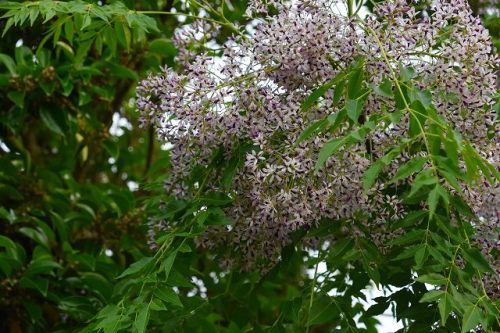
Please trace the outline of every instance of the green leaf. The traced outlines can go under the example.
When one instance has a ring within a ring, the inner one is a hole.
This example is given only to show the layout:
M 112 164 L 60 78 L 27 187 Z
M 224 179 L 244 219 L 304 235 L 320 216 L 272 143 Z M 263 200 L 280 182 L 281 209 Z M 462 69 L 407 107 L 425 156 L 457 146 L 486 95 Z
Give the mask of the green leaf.
M 89 50 L 94 40 L 90 39 L 83 42 L 79 43 L 74 60 L 73 61 L 75 64 L 82 65 L 87 56 Z
M 430 256 L 431 256 L 435 259 L 441 264 L 445 265 L 448 261 L 438 249 L 432 246 L 429 246 L 428 248 Z
M 343 122 L 344 121 L 347 114 L 346 108 L 342 108 L 342 109 L 335 113 L 331 114 L 327 117 L 328 123 L 330 125 L 331 125 L 328 129 L 329 131 L 333 133 Z
M 98 273 L 92 272 L 82 272 L 80 274 L 81 280 L 88 288 L 92 290 L 97 294 L 102 295 L 103 299 L 108 299 L 111 297 L 113 290 L 113 284 L 107 278 L 102 275 Z
M 30 10 L 29 14 L 30 26 L 34 26 L 33 25 L 37 18 L 40 13 L 40 12 L 39 8 L 35 7 L 31 7 Z
M 27 276 L 31 276 L 43 274 L 50 274 L 56 269 L 62 268 L 61 267 L 61 265 L 54 261 L 50 258 L 43 258 L 39 259 L 34 259 L 28 267 L 24 274 Z
M 406 178 L 412 174 L 413 173 L 418 171 L 424 166 L 428 159 L 427 157 L 419 156 L 417 156 L 412 159 L 404 164 L 400 167 L 391 181 L 391 183 L 393 183 L 399 180 Z
M 196 286 L 189 281 L 186 277 L 177 270 L 174 269 L 173 268 L 167 281 L 168 285 L 174 285 L 179 287 L 192 289 L 196 287 Z
M 74 27 L 73 20 L 70 18 L 69 18 L 65 21 L 64 26 L 64 34 L 66 38 L 69 41 L 70 45 L 73 41 L 74 31 Z
M 390 260 L 392 261 L 396 261 L 403 260 L 414 257 L 416 252 L 417 252 L 420 247 L 418 246 L 415 246 L 407 248 L 401 252 L 395 257 L 392 259 Z
M 165 275 L 166 275 L 165 280 L 168 280 L 170 273 L 176 258 L 177 252 L 178 251 L 175 251 L 170 254 L 167 257 L 162 263 L 160 267 L 161 270 L 164 271 Z
M 372 188 L 377 179 L 379 174 L 383 168 L 384 167 L 383 162 L 382 164 L 380 160 L 371 165 L 365 172 L 363 176 L 363 188 L 365 192 Z
M 179 298 L 178 294 L 172 289 L 168 287 L 161 287 L 156 289 L 155 288 L 154 295 L 156 296 L 162 300 L 169 303 L 179 307 L 183 307 L 183 305 Z
M 333 303 L 330 296 L 320 294 L 315 297 L 314 302 L 309 312 L 307 321 L 306 326 L 318 325 L 336 321 L 339 315 L 339 311 L 337 307 Z
M 429 207 L 429 219 L 433 219 L 432 218 L 435 212 L 439 201 L 440 195 L 440 185 L 438 184 L 437 183 L 433 190 L 431 190 L 428 196 L 427 202 Z
M 416 72 L 414 68 L 410 67 L 406 67 L 400 66 L 400 75 L 403 82 L 407 82 L 412 80 L 416 75 Z
M 448 279 L 445 277 L 439 274 L 435 273 L 430 273 L 428 274 L 422 275 L 417 278 L 416 281 L 423 283 L 425 283 L 435 285 L 443 285 L 447 283 L 448 283 Z
M 86 105 L 91 102 L 92 98 L 92 96 L 86 91 L 82 89 L 78 91 L 79 97 L 78 106 L 82 106 Z
M 459 157 L 458 155 L 460 151 L 461 143 L 461 137 L 459 133 L 449 128 L 447 132 L 446 140 L 444 140 L 444 144 L 446 153 L 448 158 L 449 158 L 453 165 L 454 166 L 458 167 L 459 163 Z
M 346 103 L 347 116 L 353 121 L 357 123 L 360 116 L 361 115 L 364 104 L 364 99 L 348 99 Z
M 331 140 L 325 144 L 324 144 L 319 153 L 319 155 L 318 159 L 316 163 L 315 170 L 318 171 L 324 165 L 331 155 L 333 155 L 336 151 L 342 147 L 346 140 L 345 138 L 337 138 Z
M 126 79 L 130 79 L 134 81 L 138 81 L 138 74 L 134 71 L 125 66 L 117 64 L 118 63 L 107 61 L 102 64 L 112 75 L 118 78 Z
M 232 156 L 227 165 L 221 177 L 221 183 L 225 191 L 229 192 L 233 185 L 233 180 L 237 173 L 239 167 L 241 167 L 243 163 L 242 153 L 245 151 L 239 147 L 236 153 Z
M 453 187 L 458 193 L 463 193 L 463 192 L 457 179 L 453 174 L 447 172 L 442 170 L 443 169 L 438 169 L 439 173 L 446 179 L 447 183 Z
M 14 75 L 16 72 L 16 65 L 14 61 L 10 56 L 6 54 L 0 53 L 0 63 L 3 63 L 6 67 L 11 75 Z
M 437 214 L 436 217 L 435 221 L 438 228 L 445 232 L 447 236 L 459 243 L 463 242 L 464 240 L 461 234 L 459 229 L 451 225 L 448 220 L 445 220 L 437 217 L 439 216 Z
M 40 111 L 40 116 L 44 124 L 53 132 L 62 136 L 64 136 L 64 133 L 61 127 L 52 115 L 52 114 L 48 109 L 44 108 L 40 108 L 39 113 Z M 58 111 L 61 112 L 61 110 Z
M 395 124 L 399 124 L 401 120 L 403 113 L 403 111 L 401 110 L 395 110 L 395 111 L 388 113 L 391 123 Z
M 9 238 L 5 236 L 0 235 L 0 247 L 4 247 L 10 254 L 14 254 L 16 251 L 16 246 L 14 242 Z
M 333 96 L 333 105 L 337 105 L 340 101 L 344 94 L 344 89 L 346 85 L 346 81 L 345 80 L 341 80 L 336 84 Z
M 494 177 L 497 181 L 500 180 L 500 174 L 493 165 L 487 161 L 474 149 L 470 143 L 464 140 L 464 144 L 463 146 L 464 150 L 462 154 L 466 163 L 467 169 L 472 168 L 472 170 L 467 172 L 467 178 L 477 178 L 477 168 L 479 167 L 483 174 L 490 184 L 494 184 Z M 472 173 L 472 175 L 468 174 Z
M 445 293 L 445 291 L 441 290 L 432 290 L 423 295 L 419 302 L 422 303 L 428 303 L 433 302 L 441 298 Z
M 413 211 L 409 213 L 402 219 L 395 222 L 391 225 L 391 229 L 404 228 L 416 225 L 419 222 L 426 216 L 428 215 L 428 211 L 424 210 L 420 210 L 416 211 Z
M 348 250 L 353 248 L 354 246 L 354 242 L 352 239 L 346 238 L 345 239 L 341 239 L 337 241 L 329 248 L 328 257 L 329 261 L 330 261 L 334 263 L 340 259 L 342 258 L 343 254 L 345 254 Z
M 123 272 L 116 278 L 119 279 L 131 275 L 136 274 L 143 270 L 148 264 L 152 262 L 153 258 L 154 257 L 145 257 L 138 260 L 140 261 L 135 262 L 132 264 Z
M 355 99 L 359 97 L 362 93 L 364 74 L 364 60 L 359 60 L 354 66 L 350 73 L 347 89 L 347 94 L 349 99 Z
M 408 140 L 404 139 L 403 139 L 401 144 L 391 149 L 383 156 L 379 159 L 384 165 L 388 165 L 393 161 L 395 157 L 399 155 L 403 149 L 408 143 Z
M 66 43 L 62 41 L 57 41 L 56 44 L 56 46 L 60 47 L 71 60 L 74 56 L 74 51 L 72 47 Z
M 328 120 L 327 118 L 323 118 L 323 119 L 317 121 L 308 126 L 299 136 L 295 143 L 295 145 L 297 145 L 309 138 L 314 134 L 322 129 L 328 124 Z
M 416 252 L 414 257 L 415 261 L 417 267 L 422 267 L 423 264 L 428 256 L 429 253 L 428 252 L 427 245 L 425 244 L 419 248 Z
M 191 253 L 192 251 L 192 249 L 189 244 L 185 243 L 183 243 L 178 247 L 177 251 L 183 253 Z
M 318 99 L 322 97 L 326 92 L 336 84 L 345 78 L 346 74 L 341 73 L 337 75 L 337 76 L 330 80 L 325 83 L 313 91 L 306 99 L 302 104 L 301 109 L 302 111 L 306 111 L 314 105 Z
M 148 305 L 142 308 L 139 312 L 136 317 L 133 325 L 136 330 L 137 333 L 142 333 L 146 332 L 147 326 L 149 321 L 150 313 L 150 304 L 148 304 Z
M 157 298 L 155 298 L 151 301 L 150 305 L 150 309 L 153 311 L 166 311 L 168 310 L 164 303 L 164 302 Z
M 425 169 L 422 171 L 416 176 L 411 185 L 411 190 L 408 196 L 409 197 L 410 197 L 416 193 L 417 193 L 419 189 L 423 187 L 423 186 L 434 185 L 438 183 L 438 179 L 434 176 L 431 169 Z
M 430 107 L 432 104 L 432 94 L 428 91 L 422 91 L 416 88 L 412 88 L 409 92 L 410 102 L 418 101 L 426 108 Z
M 15 105 L 21 109 L 25 108 L 24 107 L 24 104 L 25 94 L 21 92 L 17 91 L 12 91 L 8 93 L 7 96 Z
M 451 249 L 450 250 L 451 246 L 450 243 L 442 237 L 437 234 L 438 233 L 430 232 L 431 237 L 434 241 L 434 242 L 437 246 L 438 249 L 449 257 L 451 257 L 453 255 Z
M 160 55 L 166 57 L 174 57 L 178 54 L 178 50 L 177 49 L 170 39 L 160 38 L 161 39 L 156 39 L 152 41 L 149 45 L 149 51 Z
M 206 219 L 204 223 L 206 225 L 230 225 L 234 224 L 232 220 L 224 215 L 225 214 L 215 214 L 210 212 Z
M 120 323 L 123 318 L 121 314 L 122 309 L 120 309 L 114 305 L 108 305 L 100 311 L 97 318 L 100 320 L 96 326 L 96 329 L 102 329 L 106 333 L 116 333 L 120 327 Z M 93 332 L 93 330 L 90 330 L 85 333 Z
M 0 181 L 0 199 L 3 200 L 7 199 L 12 200 L 20 201 L 24 199 L 24 197 L 16 188 L 12 186 L 7 184 L 2 184 Z
M 480 272 L 482 273 L 489 272 L 494 272 L 490 265 L 479 250 L 474 248 L 471 248 L 467 249 L 461 249 L 461 252 L 466 261 L 469 263 Z
M 6 21 L 5 25 L 2 35 L 2 39 L 10 28 L 11 28 L 15 21 L 15 18 L 13 17 L 11 17 Z
M 110 50 L 111 55 L 114 57 L 116 56 L 117 48 L 117 42 L 116 35 L 114 29 L 110 26 L 109 26 L 105 28 L 104 29 L 102 33 L 103 35 L 103 40 L 107 46 L 108 50 Z
M 383 83 L 378 86 L 373 86 L 372 88 L 375 93 L 383 97 L 391 97 L 393 96 L 392 87 L 392 82 L 386 78 L 385 78 L 383 82 Z
M 233 200 L 233 199 L 226 194 L 222 192 L 209 192 L 199 198 L 198 201 L 201 205 L 205 205 L 211 207 L 225 206 L 230 204 Z
M 411 244 L 422 240 L 425 235 L 425 230 L 417 229 L 418 230 L 413 230 L 404 234 L 401 236 L 390 241 L 389 244 L 392 245 L 396 245 Z
M 129 28 L 127 25 L 120 21 L 115 21 L 114 27 L 118 41 L 125 49 L 128 53 L 130 48 L 131 42 L 131 33 Z
M 80 30 L 84 30 L 86 28 L 91 25 L 92 21 L 90 15 L 85 15 L 83 21 L 83 23 L 80 29 Z
M 441 319 L 441 324 L 443 327 L 446 323 L 447 319 L 453 308 L 452 305 L 451 299 L 451 295 L 446 292 L 440 300 L 439 304 L 438 302 L 438 307 Z
M 34 229 L 29 227 L 23 227 L 19 229 L 20 233 L 28 237 L 36 242 L 41 245 L 45 246 L 46 248 L 50 248 L 49 241 L 47 235 L 39 228 Z
M 26 277 L 22 277 L 19 281 L 20 288 L 37 290 L 42 296 L 46 297 L 48 292 L 49 280 L 46 279 Z
M 468 306 L 465 310 L 463 317 L 462 324 L 462 328 L 461 332 L 466 333 L 477 327 L 481 321 L 482 317 L 481 311 L 477 305 L 478 304 L 473 304 L 475 305 Z
M 373 305 L 369 308 L 366 311 L 365 315 L 368 316 L 377 316 L 383 314 L 388 307 L 392 304 L 383 297 L 379 297 L 384 299 L 384 301 L 377 301 L 377 303 Z
M 425 126 L 427 113 L 427 109 L 424 107 L 420 101 L 414 101 L 410 106 L 411 111 L 410 113 L 410 117 L 409 132 L 411 137 L 413 138 L 417 136 L 422 132 L 425 131 Z

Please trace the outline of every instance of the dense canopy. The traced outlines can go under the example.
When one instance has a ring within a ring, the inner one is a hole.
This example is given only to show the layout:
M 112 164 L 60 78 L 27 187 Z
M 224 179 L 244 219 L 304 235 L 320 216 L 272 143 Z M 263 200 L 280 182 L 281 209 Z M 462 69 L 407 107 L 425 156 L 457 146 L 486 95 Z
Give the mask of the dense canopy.
M 499 332 L 500 141 L 498 134 L 498 4 L 489 1 L 441 0 L 416 1 L 308 0 L 55 1 L 51 0 L 0 2 L 0 103 L 0 280 L 0 332 Z

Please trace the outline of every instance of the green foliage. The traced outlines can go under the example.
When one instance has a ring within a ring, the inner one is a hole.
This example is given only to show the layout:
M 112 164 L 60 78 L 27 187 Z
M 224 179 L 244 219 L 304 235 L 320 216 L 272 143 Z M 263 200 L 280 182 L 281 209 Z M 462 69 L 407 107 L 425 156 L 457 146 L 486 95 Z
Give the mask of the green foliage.
M 319 171 L 333 154 L 358 143 L 369 144 L 372 131 L 401 123 L 404 114 L 410 118 L 410 134 L 380 157 L 368 156 L 373 160 L 362 181 L 366 193 L 381 179 L 391 185 L 387 193 L 401 197 L 410 214 L 389 223 L 391 228 L 403 233 L 389 244 L 390 251 L 386 256 L 367 238 L 346 236 L 345 231 L 353 222 L 322 220 L 315 229 L 296 231 L 289 246 L 283 251 L 281 262 L 263 276 L 250 272 L 225 271 L 218 263 L 218 254 L 200 251 L 193 240 L 212 226 L 230 228 L 232 223 L 222 210 L 234 201 L 229 189 L 247 151 L 253 148 L 243 141 L 231 157 L 224 159 L 219 153 L 212 157 L 209 168 L 193 166 L 191 185 L 200 187 L 197 197 L 187 202 L 164 196 L 161 184 L 169 169 L 168 153 L 154 145 L 154 130 L 140 131 L 133 104 L 136 82 L 164 63 L 176 68 L 177 51 L 171 40 L 173 31 L 180 23 L 171 12 L 184 13 L 188 24 L 203 6 L 195 0 L 187 10 L 179 1 L 116 1 L 99 5 L 95 2 L 46 0 L 30 2 L 1 2 L 3 33 L 0 50 L 0 212 L 0 302 L 0 332 L 146 332 L 151 330 L 162 332 L 377 332 L 377 316 L 389 310 L 406 326 L 399 332 L 468 332 L 479 324 L 485 332 L 498 330 L 498 308 L 477 282 L 492 269 L 479 251 L 471 245 L 472 227 L 467 220 L 470 209 L 460 200 L 461 183 L 474 184 L 482 175 L 493 182 L 500 174 L 438 114 L 429 93 L 412 86 L 413 69 L 402 68 L 400 77 L 386 78 L 380 86 L 366 87 L 362 59 L 311 93 L 301 107 L 307 113 L 332 88 L 339 111 L 313 123 L 298 139 L 298 143 L 322 132 L 332 132 L 332 139 L 321 148 L 317 165 Z M 232 23 L 244 22 L 245 1 L 221 1 L 205 7 L 209 19 L 221 22 L 222 28 L 216 39 L 223 42 L 236 29 Z M 371 93 L 394 98 L 399 110 L 366 117 L 362 113 L 364 102 Z M 145 225 L 156 218 L 168 221 L 171 228 L 158 234 L 158 250 L 149 251 L 145 237 Z M 393 177 L 385 171 L 403 152 L 423 153 L 401 166 Z M 329 246 L 313 256 L 300 245 L 309 236 Z M 388 291 L 366 310 L 367 291 L 375 285 Z M 205 189 L 206 178 L 220 175 L 221 183 L 218 191 Z M 119 115 L 132 125 L 120 127 L 121 135 L 109 129 Z M 349 128 L 343 136 L 335 137 L 338 128 Z M 129 182 L 140 183 L 138 191 L 127 187 Z M 306 268 L 315 272 L 313 278 L 305 273 Z M 398 186 L 411 177 L 411 185 Z M 457 258 L 463 259 L 463 267 L 457 265 Z
M 0 44 L 0 144 L 0 301 L 0 331 L 23 332 L 75 331 L 83 328 L 102 309 L 113 310 L 112 300 L 127 283 L 116 286 L 117 279 L 129 265 L 150 255 L 144 235 L 144 226 L 161 197 L 161 182 L 169 167 L 168 154 L 155 144 L 153 130 L 146 134 L 139 128 L 133 99 L 137 80 L 165 64 L 175 65 L 174 58 L 178 52 L 171 42 L 173 31 L 180 23 L 173 15 L 146 15 L 140 11 L 163 13 L 175 8 L 178 13 L 198 14 L 185 9 L 179 3 L 115 1 L 101 5 L 94 1 L 45 1 L 0 3 L 2 36 Z M 149 318 L 149 309 L 159 310 L 162 300 L 140 309 L 135 326 L 139 331 L 144 331 Z M 178 305 L 171 289 L 156 292 Z M 235 3 L 233 10 L 226 10 L 226 14 L 241 10 L 241 4 Z M 139 184 L 139 189 L 129 188 L 126 184 Z M 107 321 L 114 324 L 112 316 L 106 316 Z
M 463 204 L 451 189 L 462 192 L 459 182 L 473 184 L 481 175 L 487 178 L 492 184 L 499 179 L 498 171 L 478 154 L 471 144 L 463 139 L 453 127 L 437 114 L 429 93 L 410 86 L 413 70 L 403 69 L 401 78 L 386 79 L 379 87 L 371 87 L 370 92 L 387 97 L 392 96 L 392 86 L 402 87 L 404 81 L 404 94 L 399 94 L 399 112 L 410 114 L 409 137 L 402 139 L 400 144 L 390 149 L 387 154 L 374 161 L 364 176 L 363 186 L 366 192 L 380 179 L 395 186 L 393 190 L 404 198 L 407 204 L 426 203 L 428 211 L 415 208 L 402 220 L 393 222 L 393 229 L 403 228 L 406 233 L 389 243 L 398 254 L 392 260 L 402 263 L 407 262 L 411 271 L 417 274 L 416 282 L 436 286 L 440 289 L 422 289 L 406 301 L 418 303 L 403 314 L 396 310 L 397 318 L 416 319 L 409 327 L 410 331 L 431 328 L 434 319 L 415 316 L 420 303 L 437 304 L 441 325 L 452 328 L 455 324 L 450 324 L 450 313 L 454 314 L 453 320 L 461 320 L 457 324 L 460 332 L 468 332 L 480 324 L 485 331 L 493 331 L 498 325 L 498 309 L 482 287 L 473 282 L 485 273 L 493 271 L 480 252 L 470 244 L 472 226 L 462 218 L 471 217 L 468 209 L 463 210 Z M 351 130 L 339 137 L 334 138 L 323 146 L 319 155 L 317 166 L 323 165 L 331 155 L 341 149 L 347 149 L 351 144 L 365 140 L 373 128 L 379 124 L 386 127 L 400 122 L 401 117 L 390 114 L 374 115 L 367 118 L 362 126 L 356 126 L 356 120 L 359 116 L 357 105 L 347 98 L 345 107 L 353 116 L 343 119 Z M 404 151 L 421 152 L 425 155 L 417 156 L 401 166 L 391 179 L 383 171 Z M 397 188 L 398 183 L 412 176 L 411 187 Z M 383 270 L 386 276 L 391 274 L 383 262 L 377 266 L 376 271 Z M 348 84 L 353 88 L 357 70 L 347 75 L 351 77 Z M 321 129 L 327 132 L 332 124 L 321 120 Z M 458 267 L 456 263 L 459 255 L 465 262 L 465 269 Z M 367 269 L 371 279 L 377 283 L 380 277 Z M 459 217 L 460 225 L 454 226 L 453 217 Z M 383 309 L 385 305 L 375 305 L 371 309 Z M 398 308 L 401 301 L 394 298 Z M 307 136 L 314 132 L 307 128 Z M 318 122 L 313 128 L 318 128 Z M 395 297 L 399 292 L 390 296 Z

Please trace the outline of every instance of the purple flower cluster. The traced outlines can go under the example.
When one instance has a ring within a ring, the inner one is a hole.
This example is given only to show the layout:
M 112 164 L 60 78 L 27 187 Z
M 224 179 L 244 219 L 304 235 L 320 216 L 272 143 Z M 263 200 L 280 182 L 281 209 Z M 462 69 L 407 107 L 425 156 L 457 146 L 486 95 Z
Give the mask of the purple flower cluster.
M 499 145 L 486 142 L 486 133 L 493 125 L 492 97 L 495 92 L 495 68 L 498 59 L 490 55 L 491 45 L 487 32 L 472 14 L 465 0 L 439 1 L 419 12 L 402 0 L 384 2 L 363 21 L 347 18 L 334 13 L 326 1 L 306 1 L 288 6 L 271 3 L 280 9 L 278 15 L 261 18 L 251 38 L 233 40 L 225 43 L 222 58 L 212 58 L 204 54 L 193 56 L 181 50 L 186 59 L 192 59 L 181 74 L 166 67 L 160 75 L 150 76 L 139 85 L 137 106 L 141 112 L 143 123 L 154 123 L 161 140 L 173 144 L 171 155 L 173 170 L 166 186 L 170 194 L 180 198 L 193 198 L 200 184 L 189 186 L 187 180 L 193 165 L 207 165 L 214 151 L 221 148 L 229 159 L 242 139 L 251 142 L 254 148 L 244 156 L 244 165 L 237 171 L 232 190 L 235 203 L 224 211 L 235 223 L 230 227 L 214 227 L 198 240 L 200 246 L 210 249 L 218 249 L 223 263 L 245 269 L 266 269 L 279 259 L 281 249 L 288 243 L 290 232 L 315 225 L 322 219 L 351 221 L 353 235 L 363 234 L 362 230 L 370 230 L 368 237 L 381 246 L 397 234 L 386 231 L 386 221 L 404 216 L 405 212 L 397 197 L 387 195 L 384 184 L 379 181 L 369 193 L 362 191 L 362 176 L 371 163 L 370 154 L 380 156 L 407 133 L 405 118 L 400 126 L 377 128 L 371 137 L 373 143 L 369 155 L 365 143 L 358 144 L 334 154 L 319 172 L 314 171 L 320 148 L 333 137 L 341 136 L 347 129 L 341 127 L 334 133 L 324 133 L 297 145 L 297 138 L 311 122 L 338 111 L 331 90 L 308 112 L 301 111 L 301 104 L 312 90 L 332 78 L 354 62 L 359 57 L 365 59 L 365 86 L 381 83 L 393 71 L 399 73 L 400 64 L 416 68 L 415 82 L 422 88 L 431 91 L 441 114 L 458 127 L 466 138 L 492 156 L 499 156 Z M 490 229 L 491 211 L 497 209 L 496 220 L 498 224 L 498 207 L 483 207 L 488 200 L 498 202 L 498 187 L 485 194 L 471 190 L 470 200 Z M 368 98 L 363 112 L 366 117 L 381 113 L 381 108 L 394 109 L 394 100 L 372 94 Z M 207 190 L 220 190 L 220 177 L 215 174 L 204 185 Z M 268 3 L 261 5 L 254 1 L 254 11 L 265 13 Z M 413 156 L 402 155 L 398 162 L 405 162 Z M 388 173 L 394 173 L 400 163 L 394 163 Z M 176 40 L 186 42 L 183 36 L 177 35 Z M 388 56 L 389 64 L 385 60 L 382 51 Z M 358 228 L 360 222 L 367 228 Z

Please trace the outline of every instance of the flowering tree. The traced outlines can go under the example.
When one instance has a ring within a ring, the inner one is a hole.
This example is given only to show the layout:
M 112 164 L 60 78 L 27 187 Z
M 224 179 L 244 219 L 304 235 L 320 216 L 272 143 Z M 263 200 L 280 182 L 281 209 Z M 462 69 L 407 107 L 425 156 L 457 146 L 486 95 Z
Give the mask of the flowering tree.
M 362 6 L 347 2 L 347 16 L 339 14 L 337 1 L 306 1 L 289 4 L 256 1 L 250 4 L 247 15 L 256 17 L 255 33 L 237 36 L 223 45 L 220 56 L 184 53 L 182 72 L 166 67 L 163 73 L 144 80 L 138 90 L 138 107 L 145 123 L 154 123 L 161 141 L 171 143 L 172 171 L 165 188 L 173 199 L 161 208 L 163 215 L 151 222 L 151 244 L 170 254 L 172 235 L 189 230 L 198 248 L 209 251 L 224 269 L 266 273 L 282 261 L 284 248 L 319 250 L 316 264 L 325 259 L 329 265 L 321 284 L 316 283 L 317 269 L 310 288 L 309 313 L 316 297 L 345 292 L 353 273 L 362 270 L 376 286 L 401 286 L 411 297 L 400 301 L 401 290 L 381 299 L 371 313 L 383 311 L 394 301 L 398 318 L 407 318 L 406 330 L 439 330 L 439 326 L 466 332 L 479 326 L 487 331 L 498 325 L 498 230 L 499 214 L 498 187 L 499 145 L 494 105 L 497 59 L 493 54 L 489 36 L 466 2 L 457 0 L 408 5 L 406 1 L 388 1 L 377 5 L 363 20 L 358 14 Z M 333 325 L 351 329 L 353 317 L 340 307 Z M 425 320 L 415 318 L 415 311 L 430 311 Z M 201 24 L 195 28 L 208 35 L 212 26 Z M 186 44 L 186 36 L 178 36 L 178 42 Z M 182 220 L 174 216 L 178 211 L 184 212 Z M 306 328 L 318 322 L 306 320 Z
M 147 201 L 121 220 L 147 218 L 149 252 L 120 242 L 135 262 L 129 265 L 120 258 L 99 256 L 90 271 L 65 272 L 60 266 L 90 262 L 86 247 L 72 248 L 62 218 L 54 222 L 63 238 L 61 265 L 52 260 L 51 246 L 33 248 L 33 267 L 40 256 L 54 280 L 28 276 L 33 282 L 19 287 L 41 291 L 46 301 L 59 305 L 63 324 L 53 329 L 70 330 L 70 321 L 86 326 L 84 332 L 230 332 L 378 332 L 379 314 L 391 314 L 400 324 L 399 332 L 494 332 L 500 330 L 498 303 L 500 266 L 498 259 L 500 142 L 498 136 L 496 73 L 499 64 L 488 32 L 475 13 L 488 17 L 494 11 L 488 2 L 456 0 L 412 1 L 359 1 L 349 0 L 249 1 L 245 14 L 237 1 L 191 0 L 167 3 L 168 11 L 162 11 L 163 0 L 137 11 L 117 2 L 103 5 L 43 0 L 24 4 L 6 3 L 6 30 L 41 18 L 55 21 L 38 48 L 43 50 L 50 37 L 71 63 L 55 73 L 70 75 L 61 82 L 62 94 L 80 106 L 90 105 L 81 116 L 64 115 L 72 121 L 71 130 L 98 110 L 122 104 L 141 59 L 147 32 L 157 30 L 157 22 L 149 16 L 177 17 L 171 42 L 163 39 L 149 43 L 150 53 L 167 54 L 167 67 L 139 82 L 135 101 L 140 114 L 139 123 L 153 133 L 169 151 L 168 173 L 161 194 L 146 192 Z M 25 279 L 24 264 L 12 264 L 23 247 L 0 235 L 0 245 L 9 251 L 0 253 L 0 270 L 11 288 L 17 276 Z M 98 98 L 90 104 L 89 93 L 105 94 L 98 84 L 125 78 L 123 96 L 108 107 Z M 70 197 L 75 206 L 89 212 L 86 202 L 114 200 L 117 190 L 90 191 L 85 203 L 78 199 L 85 186 L 80 187 Z M 40 111 L 41 119 L 53 133 L 66 128 L 51 111 Z M 24 109 L 24 88 L 4 93 L 16 106 L 13 110 Z M 46 218 L 73 211 L 50 208 L 36 216 Z M 83 76 L 74 95 L 71 78 Z M 49 92 L 41 85 L 47 96 L 59 96 L 55 84 Z M 377 288 L 382 296 L 370 300 L 368 294 Z M 46 50 L 30 57 L 44 62 Z M 16 149 L 9 158 L 17 162 L 20 155 Z M 99 65 L 88 65 L 91 52 Z M 151 178 L 140 189 L 154 188 Z M 99 69 L 114 73 L 106 80 Z M 5 55 L 0 60 L 16 71 Z M 163 21 L 161 29 L 174 29 Z M 27 230 L 35 241 L 42 238 Z M 39 229 L 45 232 L 51 228 L 42 224 Z M 123 238 L 134 237 L 125 229 Z M 129 267 L 118 273 L 119 264 Z M 137 236 L 133 244 L 145 242 Z M 33 305 L 27 311 L 35 314 Z

